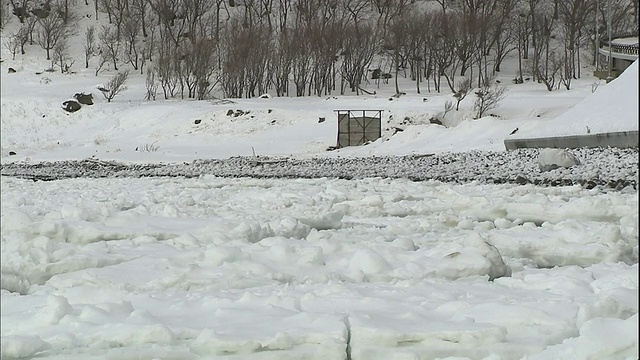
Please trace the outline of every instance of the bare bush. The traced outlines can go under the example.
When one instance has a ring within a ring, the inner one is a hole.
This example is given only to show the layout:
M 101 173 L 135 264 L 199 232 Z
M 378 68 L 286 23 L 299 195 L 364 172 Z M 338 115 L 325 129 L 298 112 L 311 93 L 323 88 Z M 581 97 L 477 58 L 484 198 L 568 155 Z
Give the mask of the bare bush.
M 114 97 L 127 89 L 124 85 L 128 79 L 129 73 L 128 69 L 124 72 L 120 72 L 112 78 L 104 87 L 99 89 L 107 101 L 110 102 Z
M 475 92 L 476 98 L 473 108 L 476 113 L 476 119 L 483 117 L 487 111 L 498 107 L 500 102 L 506 95 L 507 87 L 501 86 L 492 79 L 486 79 L 483 86 Z
M 137 149 L 134 150 L 141 152 L 157 152 L 160 146 L 155 144 L 157 143 L 155 141 L 151 143 L 146 143 L 135 148 Z
M 15 60 L 16 54 L 17 53 L 19 48 L 20 48 L 20 38 L 19 31 L 18 33 L 8 36 L 3 39 L 4 44 L 9 51 L 12 55 L 12 60 Z
M 465 77 L 465 78 L 457 83 L 457 89 L 455 89 L 454 95 L 453 95 L 456 100 L 456 111 L 459 111 L 459 106 L 462 100 L 464 100 L 467 96 L 471 90 L 471 85 L 472 81 L 469 77 Z
M 444 109 L 443 118 L 447 116 L 445 115 L 452 110 L 453 110 L 454 106 L 453 105 L 453 101 L 449 100 L 447 100 L 444 105 Z

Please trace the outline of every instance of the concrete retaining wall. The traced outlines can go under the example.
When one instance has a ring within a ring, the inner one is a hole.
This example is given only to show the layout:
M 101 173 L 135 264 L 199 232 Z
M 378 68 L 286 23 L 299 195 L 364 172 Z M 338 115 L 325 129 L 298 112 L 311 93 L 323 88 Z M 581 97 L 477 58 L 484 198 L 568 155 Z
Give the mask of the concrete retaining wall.
M 520 148 L 579 148 L 586 147 L 590 148 L 597 147 L 618 147 L 622 148 L 633 147 L 639 147 L 639 131 L 627 131 L 625 132 L 616 132 L 584 135 L 580 135 L 557 137 L 541 138 L 505 139 L 504 143 L 507 150 L 514 150 Z

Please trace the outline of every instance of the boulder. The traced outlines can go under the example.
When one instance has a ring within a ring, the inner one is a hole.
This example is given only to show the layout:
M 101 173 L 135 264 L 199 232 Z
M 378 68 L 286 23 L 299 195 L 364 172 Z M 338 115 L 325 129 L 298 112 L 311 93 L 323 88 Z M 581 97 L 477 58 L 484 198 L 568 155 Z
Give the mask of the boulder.
M 538 158 L 538 163 L 540 171 L 544 172 L 548 171 L 562 167 L 567 168 L 580 164 L 580 161 L 571 153 L 567 150 L 563 149 L 545 148 L 541 149 Z
M 77 111 L 80 110 L 81 106 L 79 102 L 73 99 L 71 99 L 62 103 L 62 106 L 63 110 L 67 111 L 72 113 Z
M 80 104 L 89 105 L 93 105 L 93 95 L 90 93 L 76 93 L 74 96 L 74 97 Z

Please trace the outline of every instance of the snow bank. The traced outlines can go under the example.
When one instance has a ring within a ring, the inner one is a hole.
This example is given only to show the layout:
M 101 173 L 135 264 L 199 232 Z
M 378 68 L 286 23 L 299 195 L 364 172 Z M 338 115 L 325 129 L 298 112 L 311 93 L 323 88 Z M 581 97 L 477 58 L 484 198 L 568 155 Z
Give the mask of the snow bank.
M 560 136 L 579 135 L 638 130 L 638 87 L 639 65 L 637 60 L 617 78 L 607 84 L 601 83 L 595 92 L 547 124 L 541 124 L 533 129 L 519 132 L 509 138 L 536 138 L 552 136 Z

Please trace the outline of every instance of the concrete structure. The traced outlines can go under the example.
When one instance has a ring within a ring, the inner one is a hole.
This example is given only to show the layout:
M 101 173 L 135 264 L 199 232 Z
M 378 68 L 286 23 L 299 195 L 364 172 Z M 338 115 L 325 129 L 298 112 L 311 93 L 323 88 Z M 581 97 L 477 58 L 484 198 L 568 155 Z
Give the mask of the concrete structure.
M 514 150 L 520 148 L 578 148 L 587 147 L 591 148 L 596 147 L 618 147 L 622 148 L 631 147 L 639 147 L 639 131 L 626 131 L 624 132 L 618 132 L 557 137 L 534 138 L 520 139 L 505 139 L 504 142 L 506 150 Z
M 611 51 L 612 65 L 611 74 L 614 79 L 616 77 L 633 63 L 639 56 L 639 39 L 637 34 L 624 34 L 613 37 L 612 38 L 610 47 L 608 40 L 601 40 L 599 48 L 600 64 L 603 64 L 594 73 L 595 76 L 601 79 L 605 79 L 609 76 L 608 62 L 610 50 Z

